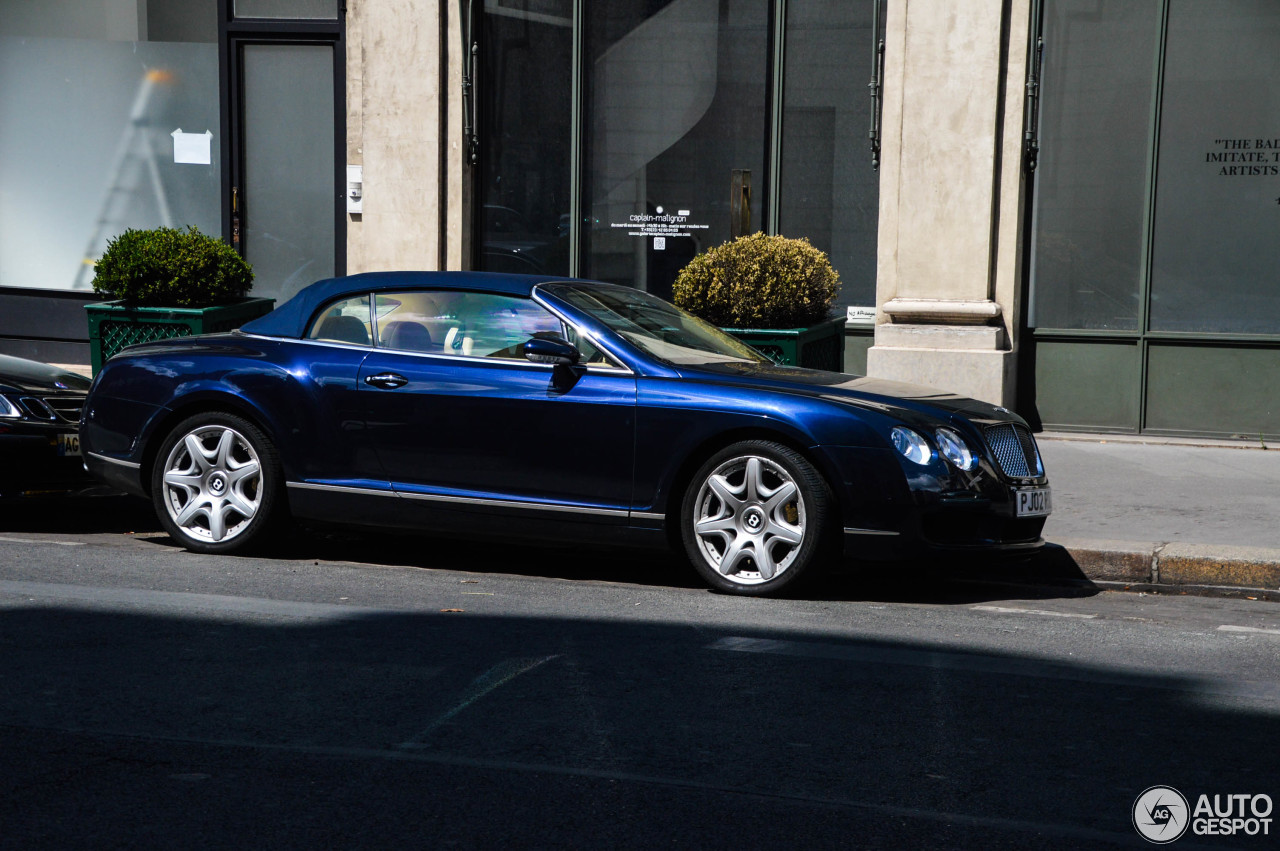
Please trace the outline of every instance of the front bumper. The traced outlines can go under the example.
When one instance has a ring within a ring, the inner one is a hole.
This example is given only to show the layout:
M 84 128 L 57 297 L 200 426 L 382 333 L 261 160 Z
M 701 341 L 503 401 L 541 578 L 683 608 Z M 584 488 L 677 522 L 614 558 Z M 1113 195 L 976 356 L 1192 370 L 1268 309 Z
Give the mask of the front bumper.
M 987 512 L 967 509 L 958 511 L 942 510 L 906 517 L 896 530 L 873 530 L 846 526 L 843 537 L 843 549 L 846 557 L 873 560 L 907 558 L 935 554 L 957 554 L 968 553 L 1013 554 L 1034 553 L 1046 544 L 1041 536 L 1046 517 L 1008 519 Z
M 897 452 L 841 449 L 831 453 L 844 477 L 843 547 L 847 557 L 863 559 L 892 559 L 942 553 L 1028 553 L 1043 547 L 1042 531 L 1048 515 L 1017 516 L 1018 494 L 1051 489 L 1045 476 L 1012 480 L 1001 475 L 986 459 L 974 472 L 962 472 L 939 460 L 925 467 L 900 460 Z
M 65 456 L 59 453 L 57 434 L 62 433 L 75 433 L 73 429 L 7 427 L 0 435 L 0 498 L 35 496 L 54 493 L 76 492 L 93 488 L 97 484 L 84 469 L 83 460 L 80 456 Z

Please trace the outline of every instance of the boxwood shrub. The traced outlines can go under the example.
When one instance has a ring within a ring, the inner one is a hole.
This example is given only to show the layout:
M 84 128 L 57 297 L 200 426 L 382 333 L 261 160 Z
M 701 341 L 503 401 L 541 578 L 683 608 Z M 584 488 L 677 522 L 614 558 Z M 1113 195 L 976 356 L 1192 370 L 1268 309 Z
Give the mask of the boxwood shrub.
M 233 302 L 244 297 L 252 286 L 253 276 L 252 269 L 237 252 L 221 240 L 202 233 L 196 228 L 178 229 L 163 227 L 149 230 L 129 229 L 110 241 L 101 259 L 95 264 L 94 290 L 100 295 L 120 300 L 125 306 L 204 307 Z
M 813 247 L 807 240 L 757 233 L 725 243 L 696 256 L 679 274 L 673 286 L 673 299 L 676 305 L 720 327 L 733 328 L 782 329 L 810 326 L 828 318 L 831 305 L 840 287 L 839 277 L 824 252 Z

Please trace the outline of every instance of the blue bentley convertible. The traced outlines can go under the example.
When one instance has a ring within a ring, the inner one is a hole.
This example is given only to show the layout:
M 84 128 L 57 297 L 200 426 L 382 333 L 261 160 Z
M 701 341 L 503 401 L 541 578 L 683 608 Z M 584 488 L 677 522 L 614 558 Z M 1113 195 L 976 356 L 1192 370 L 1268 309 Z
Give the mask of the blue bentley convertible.
M 474 273 L 371 273 L 318 282 L 241 331 L 133 346 L 111 360 L 97 377 L 84 408 L 80 439 L 88 469 L 106 483 L 151 499 L 168 533 L 192 551 L 230 553 L 258 542 L 286 517 L 471 536 L 675 545 L 715 589 L 748 596 L 775 593 L 841 555 L 879 557 L 933 550 L 1034 550 L 1050 507 L 1050 490 L 1035 442 L 1024 421 L 1005 409 L 939 391 L 841 374 L 777 366 L 756 351 L 656 297 L 627 287 L 576 280 Z

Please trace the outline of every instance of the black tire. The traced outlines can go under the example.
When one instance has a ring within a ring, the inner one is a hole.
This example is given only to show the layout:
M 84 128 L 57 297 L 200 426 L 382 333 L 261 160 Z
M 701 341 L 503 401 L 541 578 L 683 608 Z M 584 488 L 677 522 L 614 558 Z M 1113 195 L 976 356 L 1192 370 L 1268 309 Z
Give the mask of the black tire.
M 738 442 L 714 454 L 695 472 L 680 506 L 680 535 L 688 558 L 705 582 L 718 591 L 743 596 L 770 596 L 816 577 L 830 553 L 830 518 L 834 501 L 828 484 L 807 459 L 787 446 L 769 441 L 755 440 Z
M 242 417 L 222 412 L 207 412 L 188 417 L 173 428 L 162 442 L 151 472 L 152 501 L 160 521 L 170 536 L 190 551 L 211 554 L 241 551 L 268 540 L 285 508 L 282 494 L 283 476 L 275 446 L 259 428 Z

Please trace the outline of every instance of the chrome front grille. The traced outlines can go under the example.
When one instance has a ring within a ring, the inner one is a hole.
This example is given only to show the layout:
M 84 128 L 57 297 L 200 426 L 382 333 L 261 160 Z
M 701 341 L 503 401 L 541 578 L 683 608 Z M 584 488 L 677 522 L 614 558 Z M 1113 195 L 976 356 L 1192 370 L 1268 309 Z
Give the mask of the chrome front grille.
M 19 400 L 28 413 L 35 418 L 52 422 L 63 422 L 73 424 L 77 424 L 80 420 L 82 408 L 85 400 L 85 396 L 62 396 L 32 397 L 23 397 Z
M 85 400 L 85 396 L 60 396 L 58 397 L 45 397 L 45 402 L 51 407 L 61 420 L 71 423 L 79 423 Z
M 1010 423 L 988 426 L 984 431 L 984 436 L 1004 475 L 1010 478 L 1035 478 L 1043 475 L 1043 466 L 1034 439 L 1029 430 L 1022 426 Z

